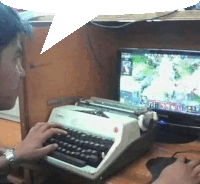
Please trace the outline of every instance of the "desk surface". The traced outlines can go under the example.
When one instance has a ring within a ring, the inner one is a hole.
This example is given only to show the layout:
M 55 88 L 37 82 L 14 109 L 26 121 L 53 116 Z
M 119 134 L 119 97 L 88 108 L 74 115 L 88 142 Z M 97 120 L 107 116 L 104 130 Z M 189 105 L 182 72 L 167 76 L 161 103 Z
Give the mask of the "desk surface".
M 130 165 L 123 170 L 119 172 L 116 176 L 110 177 L 106 182 L 106 184 L 121 184 L 119 183 L 128 184 L 145 184 L 150 182 L 151 180 L 151 175 L 149 171 L 147 170 L 146 165 L 147 161 L 152 158 L 161 157 L 168 157 L 172 156 L 175 152 L 181 151 L 194 150 L 199 150 L 200 152 L 200 141 L 198 140 L 193 142 L 185 144 L 173 144 L 155 143 L 151 150 L 143 155 Z M 195 158 L 196 158 L 200 159 L 200 153 L 196 153 L 192 152 L 194 153 L 185 153 L 177 154 L 177 156 L 183 155 L 190 159 Z
M 175 152 L 180 151 L 195 150 L 200 151 L 200 140 L 196 140 L 196 141 L 190 143 L 182 144 L 174 144 L 154 143 L 154 144 L 151 150 L 147 152 L 131 164 L 123 169 L 113 176 L 112 176 L 105 181 L 105 184 L 145 184 L 149 183 L 151 179 L 151 175 L 149 171 L 147 170 L 146 165 L 147 161 L 152 158 L 159 157 L 168 157 L 172 156 Z M 5 120 L 0 120 L 0 146 L 13 147 L 15 147 L 19 145 L 21 141 L 21 133 L 20 124 L 13 122 Z M 198 153 L 192 152 L 194 153 L 180 153 L 190 159 L 195 158 L 199 158 L 200 160 L 200 152 Z M 179 153 L 177 156 L 180 155 Z

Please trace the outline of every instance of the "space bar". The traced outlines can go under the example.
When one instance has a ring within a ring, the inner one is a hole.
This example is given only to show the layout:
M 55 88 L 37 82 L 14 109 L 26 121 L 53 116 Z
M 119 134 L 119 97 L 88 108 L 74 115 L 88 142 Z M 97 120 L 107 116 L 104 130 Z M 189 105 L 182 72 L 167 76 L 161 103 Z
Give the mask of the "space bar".
M 87 165 L 85 161 L 72 157 L 56 151 L 53 152 L 48 155 L 57 159 L 68 163 L 79 167 L 83 167 Z

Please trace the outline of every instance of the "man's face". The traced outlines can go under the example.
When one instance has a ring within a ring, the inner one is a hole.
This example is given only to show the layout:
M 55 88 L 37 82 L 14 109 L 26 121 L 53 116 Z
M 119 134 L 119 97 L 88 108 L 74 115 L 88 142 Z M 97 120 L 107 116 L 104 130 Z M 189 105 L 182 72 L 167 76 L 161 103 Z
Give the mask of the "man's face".
M 22 57 L 22 50 L 20 41 L 20 37 L 18 34 L 15 39 L 1 52 L 0 63 L 0 110 L 8 110 L 14 107 L 19 91 L 19 86 L 20 78 L 25 76 L 25 72 L 22 67 L 21 65 Z

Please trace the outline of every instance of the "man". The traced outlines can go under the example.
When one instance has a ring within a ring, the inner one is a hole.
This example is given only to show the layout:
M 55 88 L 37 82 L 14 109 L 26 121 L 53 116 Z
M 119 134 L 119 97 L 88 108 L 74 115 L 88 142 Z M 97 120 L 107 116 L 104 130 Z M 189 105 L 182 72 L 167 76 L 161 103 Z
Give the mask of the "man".
M 31 34 L 31 26 L 20 19 L 17 14 L 12 8 L 5 6 L 0 2 L 0 110 L 8 110 L 14 107 L 19 90 L 19 86 L 20 78 L 25 77 L 25 72 L 21 66 L 22 56 L 22 50 L 20 40 L 22 33 L 24 33 L 30 36 Z M 10 156 L 14 155 L 14 160 L 16 163 L 20 163 L 32 161 L 37 160 L 41 158 L 56 149 L 58 145 L 51 145 L 43 147 L 43 143 L 49 138 L 53 135 L 59 133 L 66 134 L 66 132 L 60 129 L 62 126 L 58 124 L 37 123 L 37 125 L 32 128 L 29 133 L 25 140 L 23 140 L 20 147 L 14 151 L 10 150 Z M 9 171 L 10 161 L 8 159 L 9 154 L 7 150 L 7 155 L 1 156 L 0 159 L 0 172 L 7 174 Z M 2 151 L 0 155 L 3 155 Z
M 12 8 L 5 6 L 0 2 L 0 110 L 7 110 L 13 108 L 18 94 L 20 78 L 25 77 L 25 73 L 21 65 L 22 51 L 20 43 L 20 36 L 24 33 L 30 36 L 31 32 L 31 28 L 29 24 L 22 22 L 15 11 Z M 43 147 L 43 143 L 49 138 L 53 135 L 58 133 L 67 134 L 65 131 L 61 130 L 62 126 L 58 124 L 37 123 L 29 132 L 26 138 L 22 142 L 21 146 L 14 151 L 6 152 L 0 158 L 0 171 L 8 174 L 11 163 L 17 164 L 30 162 L 38 160 L 42 158 L 49 153 L 57 149 L 58 145 L 50 145 Z M 184 158 L 179 158 L 175 163 L 167 167 L 161 174 L 159 178 L 154 184 L 200 184 L 200 160 L 193 160 L 188 163 L 184 163 Z

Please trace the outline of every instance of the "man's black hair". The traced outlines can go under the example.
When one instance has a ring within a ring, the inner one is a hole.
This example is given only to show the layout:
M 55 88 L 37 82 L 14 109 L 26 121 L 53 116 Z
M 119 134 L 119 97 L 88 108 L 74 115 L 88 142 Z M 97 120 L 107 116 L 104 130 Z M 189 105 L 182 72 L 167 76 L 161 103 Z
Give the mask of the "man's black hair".
M 5 5 L 0 1 L 0 48 L 5 46 L 9 44 L 15 37 L 18 33 L 24 33 L 29 36 L 32 32 L 32 26 L 27 22 L 21 19 L 18 14 L 14 9 L 10 7 Z

